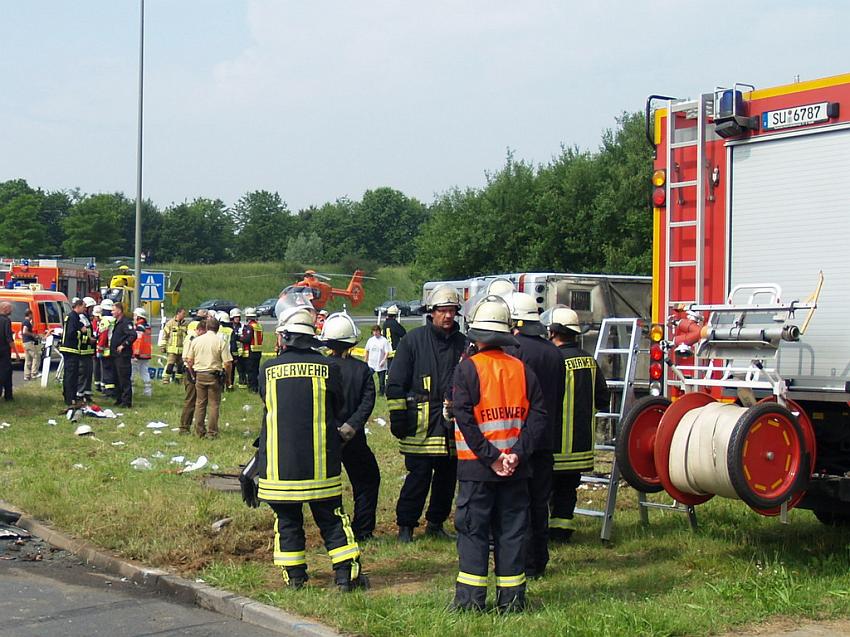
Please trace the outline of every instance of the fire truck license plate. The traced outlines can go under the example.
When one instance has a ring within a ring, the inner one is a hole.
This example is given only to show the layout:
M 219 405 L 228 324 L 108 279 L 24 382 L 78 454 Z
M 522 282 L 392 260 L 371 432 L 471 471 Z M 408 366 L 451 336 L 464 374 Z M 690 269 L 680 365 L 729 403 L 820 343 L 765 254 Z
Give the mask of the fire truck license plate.
M 762 130 L 772 130 L 809 125 L 828 120 L 828 102 L 813 104 L 765 112 L 762 115 Z

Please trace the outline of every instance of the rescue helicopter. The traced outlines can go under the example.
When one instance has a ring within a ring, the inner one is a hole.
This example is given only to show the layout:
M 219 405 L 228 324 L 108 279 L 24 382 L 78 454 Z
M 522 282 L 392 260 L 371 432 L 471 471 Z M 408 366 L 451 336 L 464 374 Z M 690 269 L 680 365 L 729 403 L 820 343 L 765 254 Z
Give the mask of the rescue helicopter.
M 359 269 L 355 270 L 346 288 L 335 288 L 329 282 L 333 276 L 350 276 L 342 274 L 321 274 L 309 268 L 303 274 L 297 273 L 303 278 L 299 281 L 286 287 L 281 293 L 279 299 L 284 299 L 288 296 L 297 295 L 308 299 L 316 311 L 320 311 L 335 297 L 342 297 L 348 299 L 352 307 L 356 307 L 363 301 L 365 294 L 363 280 L 370 277 L 365 277 L 363 271 Z

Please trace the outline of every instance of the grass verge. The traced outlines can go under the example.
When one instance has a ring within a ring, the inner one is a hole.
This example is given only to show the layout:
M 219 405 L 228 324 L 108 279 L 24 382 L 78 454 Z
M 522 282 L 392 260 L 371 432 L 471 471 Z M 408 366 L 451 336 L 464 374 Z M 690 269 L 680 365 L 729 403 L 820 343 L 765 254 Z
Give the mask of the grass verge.
M 518 637 L 544 635 L 706 635 L 785 617 L 821 619 L 850 616 L 850 533 L 823 526 L 807 511 L 793 511 L 789 526 L 753 514 L 741 503 L 717 498 L 698 509 L 700 530 L 691 532 L 683 515 L 650 512 L 650 527 L 640 526 L 634 491 L 622 488 L 611 545 L 599 543 L 597 522 L 583 519 L 574 544 L 553 547 L 549 575 L 528 585 L 532 610 L 520 616 L 453 614 L 444 611 L 452 595 L 456 566 L 455 548 L 451 543 L 422 539 L 404 547 L 394 543 L 394 507 L 404 470 L 388 428 L 371 421 L 369 439 L 382 467 L 378 538 L 364 548 L 364 564 L 374 583 L 371 592 L 341 596 L 331 589 L 330 564 L 308 514 L 308 557 L 312 579 L 307 591 L 287 591 L 271 562 L 272 516 L 267 507 L 249 511 L 236 494 L 209 490 L 203 480 L 212 467 L 231 472 L 250 457 L 261 414 L 259 399 L 243 391 L 227 394 L 222 408 L 220 439 L 211 442 L 173 433 L 182 403 L 182 387 L 155 385 L 153 398 L 137 396 L 134 407 L 115 420 L 89 420 L 97 436 L 77 438 L 63 416 L 59 387 L 40 388 L 28 383 L 17 389 L 14 404 L 0 403 L 0 420 L 12 425 L 0 430 L 0 496 L 73 534 L 136 560 L 176 571 L 322 621 L 347 632 L 381 637 L 501 634 Z M 202 471 L 179 475 L 172 456 L 196 457 L 205 453 L 211 464 Z M 601 504 L 604 491 L 582 490 L 581 503 Z M 135 471 L 129 463 L 139 456 L 151 460 L 152 470 Z M 211 523 L 226 516 L 234 519 L 221 533 L 212 532 Z M 153 420 L 170 424 L 158 435 L 146 425 Z M 386 417 L 386 403 L 380 399 L 372 418 Z

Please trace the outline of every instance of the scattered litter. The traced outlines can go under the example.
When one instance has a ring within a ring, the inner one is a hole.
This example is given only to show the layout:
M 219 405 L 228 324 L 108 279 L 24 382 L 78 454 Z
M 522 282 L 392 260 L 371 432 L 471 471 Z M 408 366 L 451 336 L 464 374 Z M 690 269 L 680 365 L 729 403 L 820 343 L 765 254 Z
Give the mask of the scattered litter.
M 70 408 L 66 411 L 66 420 L 73 422 L 77 422 L 81 419 L 82 415 L 82 410 L 78 409 Z
M 74 435 L 79 436 L 93 436 L 94 433 L 90 425 L 84 424 L 79 426 L 74 430 Z
M 129 581 L 127 577 L 122 577 L 120 581 L 123 582 L 127 582 Z
M 27 538 L 32 537 L 30 533 L 24 529 L 10 524 L 0 523 L 0 538 Z
M 122 422 L 117 425 L 117 428 L 123 428 L 125 427 L 125 423 Z
M 144 435 L 145 435 L 146 432 L 144 431 L 142 431 L 138 433 L 139 438 L 140 437 Z
M 374 419 L 374 423 L 375 421 L 379 426 L 384 427 L 385 427 L 387 423 L 385 419 L 384 419 L 380 417 Z
M 197 460 L 188 464 L 182 469 L 181 473 L 191 472 L 202 468 L 208 464 L 208 458 L 204 455 L 200 455 Z
M 228 427 L 230 426 L 230 423 L 229 422 L 225 422 L 225 425 L 223 426 Z
M 170 461 L 171 463 L 178 464 L 183 464 L 185 460 L 185 456 L 179 455 L 181 456 L 173 456 Z
M 71 466 L 75 469 L 77 469 L 84 470 L 88 468 L 84 465 L 79 463 L 77 463 Z
M 126 444 L 124 442 L 119 440 L 111 443 L 112 446 L 119 447 L 123 446 Z
M 155 435 L 161 435 L 162 433 L 162 431 L 160 430 L 154 430 L 152 433 Z
M 10 428 L 11 426 L 11 424 L 7 422 L 3 422 L 1 423 L 0 424 L 0 429 Z
M 49 419 L 47 422 L 48 425 L 55 426 L 57 425 L 57 421 L 54 419 Z
M 222 519 L 216 521 L 216 522 L 212 523 L 211 528 L 214 533 L 219 533 L 224 527 L 228 525 L 232 522 L 232 518 L 227 517 Z
M 217 471 L 220 468 L 219 465 L 215 464 L 210 465 L 210 467 L 213 471 Z
M 178 432 L 179 430 L 179 428 L 177 427 L 171 428 L 171 431 L 174 432 Z
M 156 429 L 167 428 L 169 425 L 166 423 L 159 421 L 153 421 L 148 423 L 146 427 L 150 429 Z
M 167 441 L 163 444 L 165 444 L 165 446 L 174 447 L 172 446 L 177 446 L 178 443 L 174 441 Z
M 165 457 L 165 453 L 164 455 L 161 451 L 156 451 L 150 456 L 153 458 L 160 459 Z
M 366 435 L 369 435 L 371 432 L 369 428 L 368 427 L 364 427 L 364 431 Z
M 205 583 L 205 580 L 204 580 L 200 578 L 196 578 L 195 581 L 197 583 Z
M 250 430 L 247 430 L 243 431 L 243 433 L 244 436 L 249 436 L 251 435 L 251 431 Z
M 251 411 L 252 407 L 253 406 L 249 404 L 245 404 L 242 408 L 243 411 L 247 412 Z
M 140 457 L 132 461 L 130 464 L 134 469 L 139 470 L 148 470 L 152 468 L 152 465 L 148 459 Z
M 81 411 L 83 415 L 101 418 L 117 418 L 116 414 L 110 409 L 103 409 L 94 403 L 93 405 L 83 407 Z

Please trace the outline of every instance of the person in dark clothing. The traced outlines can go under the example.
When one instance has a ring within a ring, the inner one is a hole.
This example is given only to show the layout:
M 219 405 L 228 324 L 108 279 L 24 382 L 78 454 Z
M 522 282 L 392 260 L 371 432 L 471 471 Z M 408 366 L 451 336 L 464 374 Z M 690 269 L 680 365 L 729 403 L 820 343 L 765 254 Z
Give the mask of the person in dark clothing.
M 12 303 L 5 301 L 0 303 L 0 390 L 3 394 L 6 401 L 13 401 L 12 358 L 13 354 L 20 361 L 20 357 L 17 353 L 12 332 L 10 315 L 12 311 Z
M 430 489 L 431 497 L 426 515 L 426 534 L 447 539 L 452 538 L 442 527 L 450 513 L 455 490 L 457 464 L 451 432 L 452 428 L 444 415 L 444 403 L 448 400 L 454 370 L 465 348 L 465 339 L 454 320 L 461 305 L 457 292 L 450 284 L 434 288 L 430 296 L 426 325 L 414 329 L 401 340 L 388 379 L 386 390 L 392 434 L 400 440 L 400 451 L 405 457 L 405 466 L 408 471 L 397 502 L 396 513 L 400 542 L 411 542 Z
M 608 408 L 609 393 L 604 376 L 592 356 L 580 348 L 578 341 L 581 331 L 578 316 L 571 308 L 558 306 L 546 312 L 548 317 L 540 319 L 547 325 L 550 339 L 558 348 L 564 360 L 565 370 L 565 391 L 560 425 L 555 429 L 553 489 L 550 509 L 549 534 L 551 540 L 565 542 L 570 540 L 575 529 L 573 518 L 577 499 L 576 491 L 581 481 L 581 473 L 592 471 L 594 466 L 595 434 L 595 410 Z
M 112 315 L 115 320 L 110 343 L 115 374 L 116 392 L 115 406 L 132 407 L 132 384 L 131 380 L 133 345 L 137 335 L 135 327 L 130 319 L 124 313 L 123 303 L 118 302 L 113 305 Z
M 79 388 L 79 377 L 82 357 L 91 351 L 91 329 L 83 318 L 85 311 L 85 305 L 82 299 L 77 299 L 72 306 L 72 310 L 65 318 L 62 337 L 59 348 L 63 358 L 63 396 L 66 406 L 76 405 L 81 398 L 78 394 Z
M 528 481 L 531 474 L 529 459 L 548 426 L 542 391 L 534 373 L 526 364 L 502 350 L 504 346 L 516 345 L 516 340 L 510 333 L 510 310 L 501 296 L 489 295 L 476 305 L 471 314 L 467 336 L 476 346 L 476 353 L 459 364 L 455 374 L 453 392 L 454 435 L 457 448 L 459 491 L 455 518 L 459 564 L 453 608 L 459 610 L 485 610 L 490 543 L 492 537 L 497 594 L 496 605 L 499 611 L 517 611 L 525 608 L 525 550 L 529 504 Z
M 406 336 L 407 332 L 405 328 L 398 322 L 399 308 L 395 305 L 391 305 L 387 311 L 387 317 L 382 326 L 382 334 L 390 343 L 391 347 L 391 351 L 388 356 L 388 370 L 391 365 L 396 351 L 402 339 Z
M 335 582 L 339 590 L 345 592 L 369 586 L 360 566 L 360 550 L 342 503 L 341 458 L 342 439 L 338 430 L 343 423 L 340 417 L 344 408 L 344 393 L 340 370 L 335 361 L 311 349 L 317 345 L 311 311 L 303 307 L 281 313 L 277 330 L 284 346 L 283 352 L 266 363 L 261 370 L 260 396 L 265 406 L 257 451 L 258 499 L 269 504 L 276 516 L 274 551 L 274 564 L 283 568 L 284 579 L 289 587 L 302 588 L 308 580 L 303 522 L 303 503 L 308 503 L 332 562 Z
M 359 330 L 353 320 L 345 313 L 333 313 L 325 320 L 322 332 L 322 341 L 332 352 L 341 373 L 344 396 L 344 407 L 340 415 L 342 422 L 339 428 L 339 434 L 343 441 L 342 461 L 352 486 L 354 502 L 352 527 L 356 541 L 361 542 L 372 538 L 375 527 L 380 481 L 380 470 L 374 454 L 368 445 L 365 428 L 375 404 L 375 386 L 372 371 L 365 363 L 350 356 L 350 350 L 359 341 Z
M 556 346 L 545 338 L 546 330 L 541 324 L 536 301 L 530 294 L 515 292 L 508 296 L 507 301 L 511 311 L 512 330 L 518 344 L 514 347 L 504 348 L 506 352 L 522 360 L 535 374 L 540 384 L 547 416 L 545 430 L 528 462 L 533 474 L 529 480 L 530 506 L 530 520 L 526 546 L 526 577 L 538 577 L 544 574 L 549 558 L 548 546 L 549 508 L 552 492 L 553 468 L 553 442 L 556 429 L 560 426 L 565 388 L 565 368 L 563 356 Z

